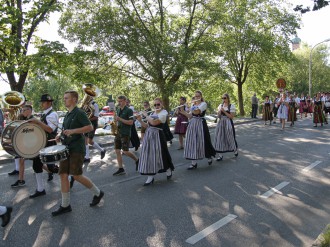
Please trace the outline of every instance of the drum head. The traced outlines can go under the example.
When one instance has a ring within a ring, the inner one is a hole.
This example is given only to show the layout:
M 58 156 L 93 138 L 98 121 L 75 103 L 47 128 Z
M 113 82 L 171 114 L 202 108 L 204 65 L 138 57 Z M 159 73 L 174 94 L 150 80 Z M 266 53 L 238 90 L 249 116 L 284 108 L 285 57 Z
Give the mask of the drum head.
M 14 149 L 12 145 L 12 136 L 14 132 L 16 127 L 20 125 L 23 121 L 13 121 L 8 123 L 3 131 L 1 138 L 1 144 L 4 150 L 8 153 L 14 156 L 16 156 L 18 155 Z
M 19 156 L 23 157 L 24 158 L 33 158 L 39 155 L 39 151 L 46 146 L 47 142 L 46 132 L 38 125 L 30 122 L 25 122 L 15 129 L 13 137 L 13 147 Z
M 55 146 L 51 146 L 41 149 L 40 152 L 41 155 L 50 154 L 50 155 L 59 153 L 66 149 L 66 146 L 64 145 L 53 145 Z

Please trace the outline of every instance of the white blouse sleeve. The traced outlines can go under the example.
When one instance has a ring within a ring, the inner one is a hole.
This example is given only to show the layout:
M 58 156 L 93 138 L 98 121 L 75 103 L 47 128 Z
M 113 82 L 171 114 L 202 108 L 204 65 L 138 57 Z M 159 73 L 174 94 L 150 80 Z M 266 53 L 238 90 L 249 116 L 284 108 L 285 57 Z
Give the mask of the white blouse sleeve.
M 47 125 L 52 128 L 53 132 L 58 126 L 59 121 L 58 116 L 56 112 L 53 112 L 46 117 Z
M 167 118 L 168 112 L 166 110 L 162 110 L 159 114 L 158 112 L 159 121 L 160 119 L 161 123 L 165 123 Z
M 237 112 L 236 111 L 236 108 L 234 104 L 231 104 L 230 108 L 230 112 L 233 113 Z
M 205 111 L 207 109 L 207 105 L 206 102 L 201 102 L 201 103 L 198 107 L 201 112 Z

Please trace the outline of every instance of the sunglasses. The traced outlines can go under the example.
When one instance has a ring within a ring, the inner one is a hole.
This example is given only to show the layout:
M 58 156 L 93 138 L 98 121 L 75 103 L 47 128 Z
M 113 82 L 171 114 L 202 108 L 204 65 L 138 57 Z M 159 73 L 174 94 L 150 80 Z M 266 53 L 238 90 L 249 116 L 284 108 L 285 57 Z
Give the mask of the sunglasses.
M 228 99 L 226 97 L 222 97 L 222 99 Z
M 154 104 L 154 106 L 160 106 L 160 104 Z

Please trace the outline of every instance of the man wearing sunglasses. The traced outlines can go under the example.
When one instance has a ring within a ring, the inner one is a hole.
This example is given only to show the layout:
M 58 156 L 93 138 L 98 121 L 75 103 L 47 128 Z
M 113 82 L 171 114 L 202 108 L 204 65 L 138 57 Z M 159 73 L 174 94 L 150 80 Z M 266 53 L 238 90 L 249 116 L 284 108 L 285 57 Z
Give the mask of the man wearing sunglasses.
M 118 133 L 115 137 L 114 143 L 117 160 L 119 168 L 113 175 L 115 176 L 119 175 L 123 175 L 126 173 L 123 167 L 122 155 L 121 150 L 123 150 L 123 154 L 126 155 L 134 160 L 136 165 L 136 171 L 138 164 L 138 158 L 134 154 L 129 151 L 129 147 L 131 131 L 132 125 L 134 124 L 133 115 L 133 111 L 126 104 L 126 97 L 122 95 L 123 96 L 118 96 L 117 101 L 119 108 L 117 108 L 116 113 L 115 121 L 117 121 Z

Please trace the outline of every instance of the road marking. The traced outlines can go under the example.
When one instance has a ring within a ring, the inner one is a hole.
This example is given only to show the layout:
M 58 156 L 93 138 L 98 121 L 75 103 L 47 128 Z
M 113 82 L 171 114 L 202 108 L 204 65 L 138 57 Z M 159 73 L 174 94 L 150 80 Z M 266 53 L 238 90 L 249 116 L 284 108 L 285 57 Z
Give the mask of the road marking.
M 315 161 L 315 162 L 308 166 L 303 169 L 302 172 L 306 172 L 310 170 L 319 164 L 323 162 L 321 161 Z
M 278 191 L 288 185 L 291 182 L 283 182 L 278 185 L 272 188 L 268 191 L 259 197 L 266 198 L 268 198 L 274 194 L 274 193 L 278 193 L 282 194 L 282 192 Z
M 186 240 L 186 242 L 193 245 L 210 234 L 217 230 L 228 223 L 237 218 L 237 216 L 232 214 L 230 214 L 226 216 L 208 227 L 194 235 Z

